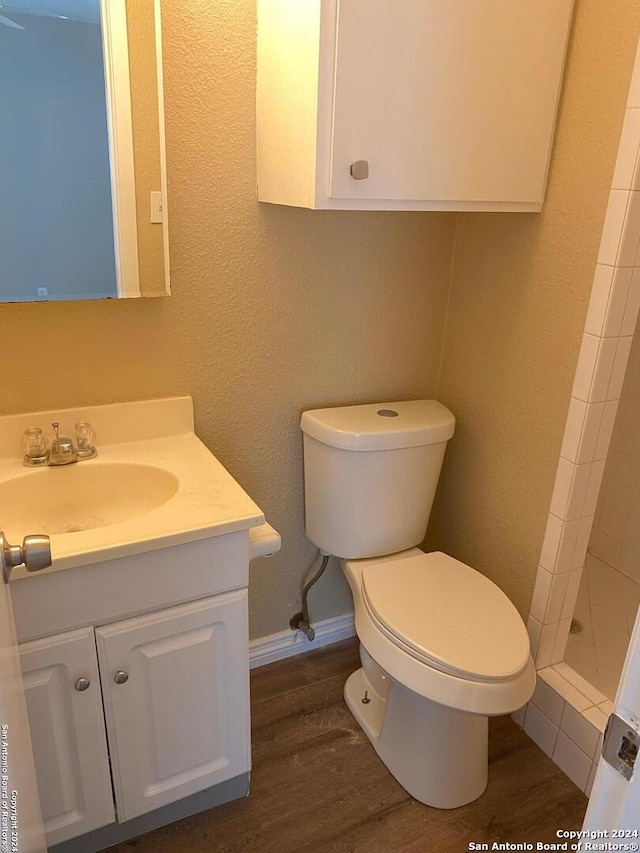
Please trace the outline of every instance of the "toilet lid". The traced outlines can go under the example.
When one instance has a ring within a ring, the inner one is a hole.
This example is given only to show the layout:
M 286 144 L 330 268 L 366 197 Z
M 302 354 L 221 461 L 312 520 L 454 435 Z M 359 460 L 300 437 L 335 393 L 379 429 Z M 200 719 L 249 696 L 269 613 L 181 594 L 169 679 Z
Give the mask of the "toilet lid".
M 386 635 L 411 654 L 440 670 L 456 676 L 478 681 L 503 681 L 518 675 L 528 663 L 530 647 L 526 628 L 516 608 L 499 588 L 479 572 L 441 552 L 427 554 L 371 564 L 363 569 L 363 597 L 368 610 Z

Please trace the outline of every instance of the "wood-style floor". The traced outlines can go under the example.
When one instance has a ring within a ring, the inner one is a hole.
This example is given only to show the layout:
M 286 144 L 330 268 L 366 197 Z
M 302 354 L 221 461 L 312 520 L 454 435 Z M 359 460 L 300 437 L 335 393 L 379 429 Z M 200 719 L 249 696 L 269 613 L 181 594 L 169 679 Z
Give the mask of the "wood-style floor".
M 348 641 L 252 671 L 251 681 L 253 766 L 250 796 L 112 848 L 112 853 L 218 853 L 347 853 L 456 853 L 469 850 L 470 842 L 556 842 L 556 830 L 580 828 L 588 800 L 508 717 L 491 720 L 489 785 L 483 797 L 468 806 L 448 811 L 431 809 L 413 800 L 388 772 L 343 703 L 342 690 L 346 677 L 359 666 L 356 641 Z

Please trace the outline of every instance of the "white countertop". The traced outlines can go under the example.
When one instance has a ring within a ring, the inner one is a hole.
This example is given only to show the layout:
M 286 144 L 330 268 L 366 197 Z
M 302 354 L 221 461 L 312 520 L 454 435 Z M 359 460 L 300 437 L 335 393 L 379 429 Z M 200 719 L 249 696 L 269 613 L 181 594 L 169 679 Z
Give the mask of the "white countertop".
M 47 470 L 24 468 L 19 450 L 21 435 L 26 424 L 44 427 L 53 420 L 61 420 L 61 433 L 73 435 L 73 424 L 78 420 L 89 420 L 96 428 L 99 457 L 76 464 L 84 466 L 97 466 L 118 463 L 132 463 L 160 468 L 173 474 L 179 482 L 176 493 L 158 507 L 125 521 L 70 533 L 51 534 L 52 566 L 46 572 L 107 560 L 249 529 L 264 524 L 265 520 L 261 510 L 197 437 L 193 431 L 193 417 L 190 397 L 138 403 L 116 404 L 72 410 L 0 417 L 0 482 L 27 475 L 36 478 Z M 28 574 L 24 568 L 13 570 L 12 577 L 24 577 Z M 19 536 L 48 531 L 24 529 Z M 158 437 L 164 421 L 169 435 Z M 6 531 L 7 535 L 17 539 L 14 530 Z M 0 530 L 2 526 L 3 508 L 0 504 Z M 131 440 L 121 441 L 124 435 L 130 436 Z M 64 475 L 64 469 L 58 469 L 58 476 Z

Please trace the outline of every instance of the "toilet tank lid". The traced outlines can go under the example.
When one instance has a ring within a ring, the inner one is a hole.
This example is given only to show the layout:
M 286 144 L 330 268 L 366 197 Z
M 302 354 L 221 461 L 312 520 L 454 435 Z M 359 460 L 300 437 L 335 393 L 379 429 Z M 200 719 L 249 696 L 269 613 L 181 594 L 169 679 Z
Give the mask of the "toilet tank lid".
M 371 404 L 319 409 L 304 412 L 301 419 L 301 428 L 304 433 L 323 443 L 337 448 L 360 451 L 381 450 L 414 447 L 438 443 L 448 440 L 454 434 L 455 418 L 447 408 L 435 400 L 417 400 L 411 401 Z

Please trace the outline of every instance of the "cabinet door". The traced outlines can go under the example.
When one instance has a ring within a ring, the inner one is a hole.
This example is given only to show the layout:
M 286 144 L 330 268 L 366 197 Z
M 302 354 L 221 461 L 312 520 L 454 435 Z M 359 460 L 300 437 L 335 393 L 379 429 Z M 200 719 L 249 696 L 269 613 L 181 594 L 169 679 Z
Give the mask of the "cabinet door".
M 117 809 L 120 821 L 128 820 L 246 772 L 249 768 L 248 650 L 247 594 L 245 590 L 207 599 L 96 629 Z
M 435 200 L 449 202 L 540 202 L 543 197 L 573 0 L 345 0 L 338 0 L 332 154 L 330 196 L 337 199 Z M 369 179 L 356 180 L 349 174 L 352 162 L 368 160 Z
M 23 644 L 19 648 L 39 793 L 47 844 L 52 846 L 115 821 L 102 703 L 93 628 L 87 628 Z

